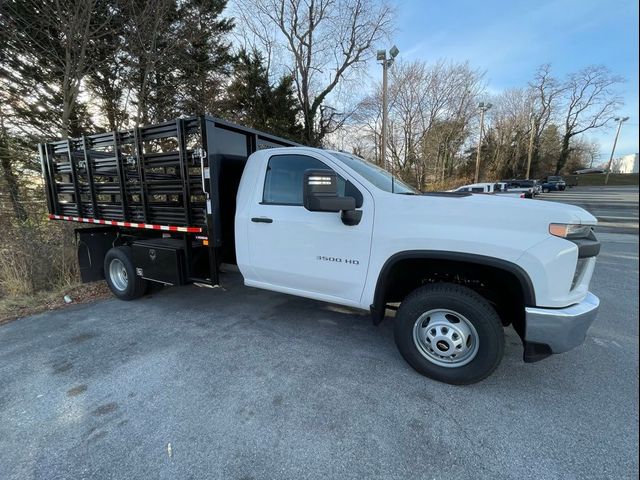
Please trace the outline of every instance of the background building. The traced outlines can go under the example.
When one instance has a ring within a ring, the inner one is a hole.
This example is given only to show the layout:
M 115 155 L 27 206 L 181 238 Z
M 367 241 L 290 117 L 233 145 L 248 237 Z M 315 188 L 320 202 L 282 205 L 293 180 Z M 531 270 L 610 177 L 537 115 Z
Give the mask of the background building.
M 611 171 L 615 173 L 639 173 L 639 157 L 638 153 L 623 156 L 613 160 Z

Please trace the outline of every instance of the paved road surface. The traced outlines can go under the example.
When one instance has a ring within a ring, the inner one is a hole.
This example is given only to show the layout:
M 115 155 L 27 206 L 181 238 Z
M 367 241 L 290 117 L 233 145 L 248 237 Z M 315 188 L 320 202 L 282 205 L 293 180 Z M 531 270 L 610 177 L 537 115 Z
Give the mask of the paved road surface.
M 638 202 L 639 191 L 637 186 L 621 186 L 619 187 L 574 187 L 561 192 L 552 192 L 540 195 L 541 199 L 574 204 L 585 208 L 598 218 L 599 224 L 597 231 L 604 232 L 638 234 L 639 217 Z
M 601 232 L 603 247 L 592 286 L 603 307 L 583 347 L 536 364 L 521 363 L 522 348 L 513 330 L 507 330 L 506 356 L 494 376 L 471 387 L 451 387 L 419 376 L 404 363 L 393 344 L 390 320 L 374 328 L 367 315 L 316 302 L 243 287 L 237 274 L 225 275 L 225 289 L 172 288 L 131 303 L 111 299 L 22 319 L 0 327 L 0 479 L 297 479 L 436 479 L 501 478 L 526 479 L 638 478 L 638 236 Z

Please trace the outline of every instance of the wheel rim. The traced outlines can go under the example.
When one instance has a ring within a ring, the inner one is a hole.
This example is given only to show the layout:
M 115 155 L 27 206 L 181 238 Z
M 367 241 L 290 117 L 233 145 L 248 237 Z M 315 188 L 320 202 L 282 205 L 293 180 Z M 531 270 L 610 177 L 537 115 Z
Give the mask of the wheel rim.
M 109 265 L 109 275 L 112 283 L 115 288 L 119 291 L 126 291 L 128 284 L 128 275 L 125 267 L 122 261 L 116 258 L 111 261 Z
M 414 324 L 413 333 L 414 344 L 422 355 L 431 362 L 439 366 L 451 368 L 460 367 L 467 364 L 475 358 L 479 347 L 479 338 L 476 329 L 468 319 L 459 313 L 448 309 L 433 309 L 421 315 Z

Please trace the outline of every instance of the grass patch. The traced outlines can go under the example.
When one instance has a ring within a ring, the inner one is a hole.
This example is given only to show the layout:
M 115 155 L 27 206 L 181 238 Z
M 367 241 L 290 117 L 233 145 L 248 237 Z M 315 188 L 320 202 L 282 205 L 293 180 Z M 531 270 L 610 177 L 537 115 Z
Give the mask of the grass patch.
M 88 303 L 103 298 L 110 297 L 110 293 L 105 281 L 86 284 L 78 284 L 46 291 L 41 291 L 28 295 L 19 295 L 0 297 L 0 325 L 19 318 L 47 311 L 54 310 L 65 307 L 68 305 Z M 64 300 L 65 295 L 71 298 L 71 302 L 67 304 Z
M 567 184 L 574 186 L 604 186 L 606 174 L 583 174 L 581 175 L 569 175 L 564 177 Z M 612 173 L 609 177 L 608 187 L 609 186 L 639 185 L 639 174 L 626 174 Z

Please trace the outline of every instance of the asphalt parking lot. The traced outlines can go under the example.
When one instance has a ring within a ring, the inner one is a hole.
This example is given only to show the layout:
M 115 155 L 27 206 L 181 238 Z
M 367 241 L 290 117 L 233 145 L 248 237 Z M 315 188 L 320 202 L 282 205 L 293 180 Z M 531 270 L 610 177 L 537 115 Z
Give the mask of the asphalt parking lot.
M 591 289 L 601 298 L 601 312 L 582 347 L 536 364 L 523 364 L 519 337 L 508 328 L 505 358 L 493 377 L 470 387 L 451 387 L 422 377 L 408 367 L 394 347 L 390 320 L 375 328 L 366 314 L 317 302 L 243 287 L 238 274 L 226 274 L 223 289 L 170 288 L 131 303 L 112 299 L 25 318 L 0 327 L 0 479 L 72 479 L 88 478 L 233 479 L 378 478 L 401 479 L 516 478 L 521 479 L 638 478 L 638 189 L 592 193 L 576 189 L 544 197 L 585 205 L 600 217 L 635 217 L 635 229 L 616 218 L 599 235 L 603 245 Z
M 638 199 L 639 191 L 637 186 L 612 186 L 607 188 L 599 187 L 573 187 L 561 192 L 549 192 L 537 198 L 553 201 L 574 204 L 586 209 L 599 219 L 598 232 L 638 234 L 638 224 L 639 220 Z

